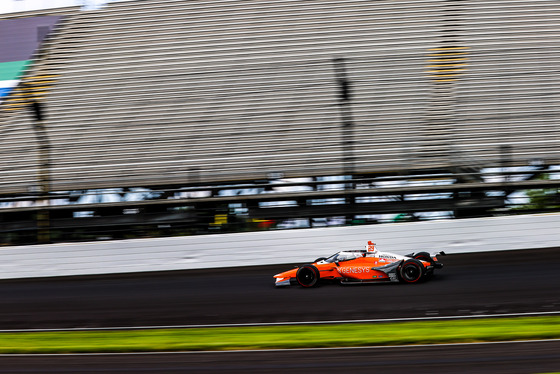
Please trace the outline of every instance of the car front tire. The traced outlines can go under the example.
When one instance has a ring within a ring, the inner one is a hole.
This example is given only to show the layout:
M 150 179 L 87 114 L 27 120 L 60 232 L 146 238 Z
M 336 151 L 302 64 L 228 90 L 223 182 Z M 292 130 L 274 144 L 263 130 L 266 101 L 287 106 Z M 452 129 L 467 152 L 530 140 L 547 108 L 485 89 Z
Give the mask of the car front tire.
M 314 287 L 318 284 L 320 277 L 319 270 L 315 266 L 311 265 L 304 265 L 299 268 L 296 274 L 296 279 L 298 283 L 303 287 L 307 288 Z

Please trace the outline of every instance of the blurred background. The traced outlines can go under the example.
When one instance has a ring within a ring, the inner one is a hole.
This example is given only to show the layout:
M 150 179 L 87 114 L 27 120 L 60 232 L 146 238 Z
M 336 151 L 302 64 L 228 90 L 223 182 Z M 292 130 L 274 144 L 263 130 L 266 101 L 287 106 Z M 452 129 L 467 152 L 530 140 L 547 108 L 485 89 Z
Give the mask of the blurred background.
M 350 1 L 211 1 L 153 0 L 58 2 L 11 0 L 0 17 L 0 245 L 16 245 L 196 235 L 512 215 L 558 211 L 560 207 L 560 68 L 560 3 L 546 0 L 470 1 L 431 0 Z

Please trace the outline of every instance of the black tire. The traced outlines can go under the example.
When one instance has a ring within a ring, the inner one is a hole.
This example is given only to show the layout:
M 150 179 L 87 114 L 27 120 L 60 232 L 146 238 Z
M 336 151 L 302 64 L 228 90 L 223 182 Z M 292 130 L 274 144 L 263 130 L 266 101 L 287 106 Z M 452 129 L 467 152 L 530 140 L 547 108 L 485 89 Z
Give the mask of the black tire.
M 408 259 L 403 262 L 399 269 L 399 275 L 402 282 L 407 283 L 416 283 L 421 282 L 424 278 L 425 273 L 425 269 L 423 265 L 419 260 L 415 259 Z
M 319 284 L 320 275 L 319 270 L 315 266 L 311 265 L 302 265 L 298 270 L 296 274 L 296 279 L 299 284 L 303 287 L 307 288 L 314 287 Z
M 418 260 L 428 262 L 433 265 L 434 264 L 434 260 L 431 257 L 429 253 L 425 252 L 419 252 L 414 255 L 413 258 Z
M 316 263 L 327 259 L 324 257 L 319 257 L 321 258 L 318 258 L 313 262 Z

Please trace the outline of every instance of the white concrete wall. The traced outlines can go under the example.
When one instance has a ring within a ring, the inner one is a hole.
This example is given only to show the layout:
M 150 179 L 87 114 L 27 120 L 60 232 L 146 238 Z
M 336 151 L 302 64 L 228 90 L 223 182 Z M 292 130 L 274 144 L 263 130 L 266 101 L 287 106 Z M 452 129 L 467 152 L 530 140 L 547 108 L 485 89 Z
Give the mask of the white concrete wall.
M 0 248 L 0 279 L 155 271 L 208 268 L 310 262 L 318 257 L 329 255 L 342 249 L 362 248 L 369 239 L 376 242 L 380 250 L 404 254 L 414 251 L 426 250 L 430 252 L 442 250 L 451 253 L 542 248 L 560 246 L 560 214 L 544 214 L 516 216 L 387 224 L 347 227 L 337 227 L 183 237 L 28 246 L 6 247 Z

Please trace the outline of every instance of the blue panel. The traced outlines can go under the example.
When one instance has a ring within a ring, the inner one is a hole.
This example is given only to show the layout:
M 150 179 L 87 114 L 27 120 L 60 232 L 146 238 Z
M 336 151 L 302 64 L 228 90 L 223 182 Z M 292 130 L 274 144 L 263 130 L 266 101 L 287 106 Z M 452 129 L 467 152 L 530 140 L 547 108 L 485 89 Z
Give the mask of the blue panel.
M 9 92 L 13 89 L 11 88 L 0 88 L 0 98 L 9 94 Z

